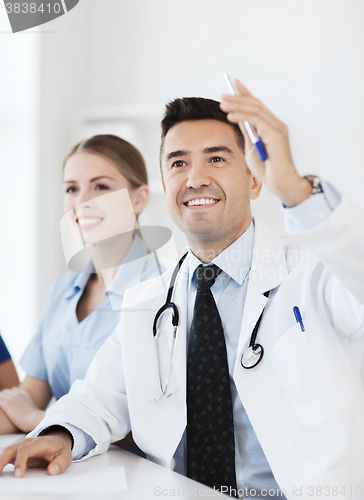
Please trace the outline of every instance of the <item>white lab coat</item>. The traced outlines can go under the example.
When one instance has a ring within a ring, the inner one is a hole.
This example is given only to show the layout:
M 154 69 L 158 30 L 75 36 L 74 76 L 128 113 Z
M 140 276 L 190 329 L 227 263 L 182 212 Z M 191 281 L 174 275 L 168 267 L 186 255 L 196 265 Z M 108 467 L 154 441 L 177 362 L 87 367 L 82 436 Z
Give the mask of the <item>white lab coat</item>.
M 364 347 L 364 212 L 343 195 L 343 200 L 327 220 L 314 229 L 297 235 L 304 247 L 295 244 L 285 246 L 277 232 L 256 221 L 254 252 L 242 322 L 234 378 L 238 392 L 280 488 L 284 489 L 289 500 L 297 497 L 297 489 L 302 488 L 302 498 L 317 498 L 316 487 L 329 488 L 327 498 L 364 499 L 364 401 L 362 375 Z M 156 311 L 163 305 L 172 270 L 167 271 L 164 276 L 138 285 L 126 292 L 120 325 L 96 356 L 90 367 L 85 381 L 76 381 L 70 392 L 51 408 L 39 428 L 55 423 L 70 423 L 81 428 L 91 436 L 97 444 L 88 456 L 106 451 L 110 443 L 123 437 L 132 429 L 135 441 L 150 459 L 166 467 L 174 468 L 173 456 L 186 427 L 186 327 L 187 283 L 182 272 L 177 282 L 173 299 L 180 311 L 180 321 L 170 387 L 173 395 L 156 403 L 152 400 L 160 394 L 158 372 L 152 326 Z M 267 301 L 263 293 L 272 289 L 258 334 L 258 342 L 264 346 L 265 355 L 261 363 L 251 370 L 243 369 L 240 362 L 242 352 L 249 342 L 252 330 Z M 161 337 L 162 379 L 166 377 L 172 332 L 170 318 L 166 319 Z M 305 328 L 303 333 L 293 314 L 294 305 L 300 308 Z M 335 486 L 346 493 L 335 497 Z M 355 493 L 355 487 L 362 487 L 360 496 Z

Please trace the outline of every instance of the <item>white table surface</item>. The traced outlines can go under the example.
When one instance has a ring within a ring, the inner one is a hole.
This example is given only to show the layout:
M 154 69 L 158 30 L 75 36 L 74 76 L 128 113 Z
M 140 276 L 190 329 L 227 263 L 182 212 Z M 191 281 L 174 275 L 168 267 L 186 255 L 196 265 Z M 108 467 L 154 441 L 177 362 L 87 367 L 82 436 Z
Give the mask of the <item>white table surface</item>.
M 39 499 L 72 500 L 99 500 L 107 498 L 107 500 L 153 500 L 167 498 L 199 498 L 203 497 L 216 498 L 230 498 L 212 489 L 142 458 L 136 456 L 127 451 L 112 445 L 107 453 L 74 464 L 70 467 L 86 468 L 92 466 L 124 466 L 129 490 L 123 492 L 102 494 L 97 493 L 43 494 L 0 493 L 1 500 L 35 500 Z M 22 479 L 14 479 L 14 481 Z

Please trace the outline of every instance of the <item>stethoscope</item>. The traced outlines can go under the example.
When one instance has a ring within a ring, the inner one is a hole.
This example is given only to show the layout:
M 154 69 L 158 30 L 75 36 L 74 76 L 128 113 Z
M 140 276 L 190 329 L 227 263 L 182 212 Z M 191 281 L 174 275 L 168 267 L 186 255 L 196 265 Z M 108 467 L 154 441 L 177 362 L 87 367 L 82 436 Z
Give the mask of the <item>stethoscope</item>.
M 264 354 L 264 350 L 262 345 L 256 342 L 257 335 L 259 327 L 265 308 L 265 306 L 253 330 L 248 348 L 244 351 L 241 357 L 241 365 L 246 369 L 250 369 L 256 366 L 260 363 L 262 359 Z M 266 298 L 268 298 L 269 292 L 267 290 L 264 294 Z
M 156 347 L 159 382 L 161 393 L 154 401 L 155 403 L 163 397 L 168 398 L 172 393 L 167 393 L 168 388 L 170 381 L 174 355 L 179 319 L 179 312 L 177 306 L 172 300 L 172 296 L 178 275 L 181 267 L 188 253 L 185 253 L 179 261 L 174 270 L 171 278 L 165 303 L 156 313 L 153 324 L 153 335 L 155 339 L 155 343 Z M 163 385 L 160 367 L 159 350 L 159 342 L 160 332 L 157 328 L 157 324 L 161 317 L 168 309 L 172 309 L 172 321 L 173 331 L 172 338 L 166 383 Z M 258 365 L 263 358 L 264 352 L 262 345 L 257 343 L 256 340 L 259 327 L 265 308 L 265 306 L 253 330 L 248 348 L 243 353 L 241 357 L 241 364 L 243 368 L 250 369 Z M 269 290 L 263 294 L 268 298 Z
M 170 380 L 173 361 L 179 318 L 179 314 L 178 309 L 175 303 L 171 301 L 178 273 L 188 253 L 185 253 L 181 258 L 175 268 L 172 275 L 165 303 L 156 313 L 153 325 L 153 333 L 155 340 L 160 388 L 161 392 L 160 396 L 154 399 L 155 402 L 161 399 L 162 397 L 167 398 L 171 395 L 171 393 L 167 394 L 167 391 Z M 172 319 L 173 333 L 170 354 L 168 370 L 166 384 L 163 386 L 160 367 L 159 350 L 159 340 L 160 332 L 157 328 L 157 324 L 164 312 L 169 309 L 172 309 Z

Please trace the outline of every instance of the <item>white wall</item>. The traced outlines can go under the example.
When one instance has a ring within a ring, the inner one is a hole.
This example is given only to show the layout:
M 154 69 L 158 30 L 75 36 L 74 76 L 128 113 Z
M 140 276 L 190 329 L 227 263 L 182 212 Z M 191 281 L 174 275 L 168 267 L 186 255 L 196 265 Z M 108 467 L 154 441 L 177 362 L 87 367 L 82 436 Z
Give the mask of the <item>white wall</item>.
M 45 295 L 49 282 L 62 268 L 57 224 L 61 213 L 60 170 L 61 158 L 72 142 L 72 125 L 75 113 L 89 107 L 135 105 L 158 106 L 177 96 L 200 95 L 217 99 L 226 90 L 222 75 L 225 70 L 238 77 L 289 126 L 294 158 L 300 173 L 318 173 L 348 191 L 355 200 L 362 204 L 364 182 L 362 149 L 360 145 L 363 134 L 364 42 L 360 22 L 364 13 L 364 3 L 360 0 L 183 0 L 89 0 L 83 1 L 63 19 L 57 20 L 56 32 L 52 37 L 42 38 L 43 152 L 42 167 L 47 176 L 48 187 L 43 204 L 52 209 L 42 216 L 42 245 L 41 262 L 45 264 L 40 281 L 41 295 Z M 256 213 L 283 231 L 279 204 L 269 193 L 263 192 L 262 199 L 253 207 Z
M 363 197 L 364 180 L 362 151 L 364 96 L 364 37 L 361 27 L 364 11 L 363 0 L 162 0 L 81 0 L 78 6 L 66 15 L 46 26 L 55 33 L 41 37 L 41 106 L 40 110 L 41 144 L 38 223 L 39 227 L 38 277 L 39 307 L 44 299 L 51 281 L 65 268 L 59 236 L 59 222 L 62 214 L 61 163 L 63 156 L 74 140 L 74 119 L 81 111 L 89 108 L 132 105 L 158 107 L 174 97 L 197 95 L 219 99 L 220 94 L 227 91 L 221 74 L 226 70 L 234 77 L 238 77 L 289 126 L 294 159 L 300 173 L 316 173 L 334 182 L 364 206 Z M 265 192 L 253 210 L 282 230 L 281 216 L 278 202 Z M 157 164 L 149 167 L 156 172 Z
M 37 113 L 39 101 L 39 37 L 30 34 L 12 35 L 5 11 L 0 8 L 0 66 L 1 70 L 0 85 L 0 331 L 15 360 L 19 359 L 25 344 L 31 337 L 38 321 L 37 308 L 37 285 L 36 252 L 38 232 L 36 206 L 38 191 L 38 118 Z

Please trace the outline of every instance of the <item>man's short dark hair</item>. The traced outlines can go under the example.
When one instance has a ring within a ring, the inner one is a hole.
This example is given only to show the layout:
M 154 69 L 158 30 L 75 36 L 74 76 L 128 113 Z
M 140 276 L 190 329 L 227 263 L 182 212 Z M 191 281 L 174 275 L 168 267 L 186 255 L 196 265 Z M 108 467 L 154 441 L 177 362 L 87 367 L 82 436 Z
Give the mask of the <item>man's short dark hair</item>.
M 216 120 L 230 125 L 234 130 L 239 147 L 244 151 L 245 145 L 243 136 L 238 125 L 231 123 L 227 118 L 227 114 L 221 110 L 219 101 L 198 97 L 185 97 L 175 99 L 167 104 L 164 116 L 161 122 L 161 127 L 162 131 L 161 136 L 160 159 L 161 159 L 165 138 L 168 132 L 173 126 L 186 121 L 209 120 Z

